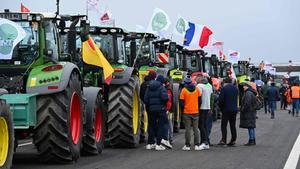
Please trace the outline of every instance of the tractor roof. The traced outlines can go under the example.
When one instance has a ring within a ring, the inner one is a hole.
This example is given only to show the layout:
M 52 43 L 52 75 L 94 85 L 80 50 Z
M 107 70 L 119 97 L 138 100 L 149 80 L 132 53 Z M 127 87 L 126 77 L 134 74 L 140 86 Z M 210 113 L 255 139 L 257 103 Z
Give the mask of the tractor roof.
M 90 33 L 99 34 L 116 34 L 127 35 L 128 33 L 127 31 L 121 28 L 115 27 L 103 27 L 95 26 L 91 26 L 90 29 Z
M 11 20 L 34 20 L 38 21 L 42 18 L 38 18 L 41 17 L 47 19 L 52 19 L 57 18 L 55 19 L 60 19 L 62 18 L 58 15 L 57 17 L 55 13 L 43 12 L 33 12 L 27 13 L 15 12 L 11 12 L 8 10 L 3 11 L 5 12 L 0 12 L 0 18 L 3 18 Z M 38 16 L 40 17 L 37 17 Z
M 129 32 L 128 35 L 129 38 L 140 39 L 145 38 L 143 37 L 148 38 L 156 39 L 159 38 L 155 35 L 151 33 L 141 32 Z

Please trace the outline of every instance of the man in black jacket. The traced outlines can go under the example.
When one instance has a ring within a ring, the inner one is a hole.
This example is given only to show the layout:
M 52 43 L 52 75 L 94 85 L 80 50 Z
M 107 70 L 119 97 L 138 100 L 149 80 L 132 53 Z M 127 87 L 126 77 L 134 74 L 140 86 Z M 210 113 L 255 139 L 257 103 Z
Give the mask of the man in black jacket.
M 237 102 L 238 104 L 238 89 L 236 86 L 232 84 L 232 79 L 228 78 L 224 80 L 225 85 L 224 86 L 221 90 L 219 98 L 219 105 L 222 113 L 221 128 L 222 134 L 222 138 L 219 144 L 220 145 L 226 145 L 227 139 L 227 127 L 228 121 L 229 121 L 231 133 L 232 137 L 230 143 L 229 141 L 228 146 L 233 146 L 235 143 L 237 137 L 236 124 L 236 115 L 238 111 Z

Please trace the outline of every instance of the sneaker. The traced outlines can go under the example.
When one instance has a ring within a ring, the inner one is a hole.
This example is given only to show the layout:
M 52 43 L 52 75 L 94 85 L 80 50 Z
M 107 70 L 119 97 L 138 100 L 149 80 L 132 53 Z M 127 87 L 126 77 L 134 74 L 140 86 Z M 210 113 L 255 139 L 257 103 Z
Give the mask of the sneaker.
M 182 149 L 182 150 L 186 151 L 190 151 L 191 149 L 191 148 L 185 145 Z
M 156 145 L 155 148 L 155 150 L 160 151 L 166 150 L 166 148 L 162 145 Z
M 207 144 L 203 143 L 199 146 L 200 150 L 207 150 L 211 147 Z
M 199 148 L 201 147 L 196 145 L 195 148 L 196 151 L 200 151 L 201 149 Z
M 172 149 L 172 146 L 169 141 L 162 139 L 161 142 L 162 145 L 170 149 Z
M 146 147 L 147 150 L 155 149 L 156 145 L 157 144 L 147 144 Z

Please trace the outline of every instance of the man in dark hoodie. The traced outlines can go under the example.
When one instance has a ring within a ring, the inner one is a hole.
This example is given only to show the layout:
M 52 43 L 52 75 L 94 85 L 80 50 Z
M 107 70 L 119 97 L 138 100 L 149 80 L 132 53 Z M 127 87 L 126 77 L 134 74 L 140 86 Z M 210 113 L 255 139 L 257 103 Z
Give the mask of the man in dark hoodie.
M 149 82 L 149 86 L 147 90 L 146 91 L 144 98 L 144 103 L 149 107 L 148 120 L 149 118 L 148 135 L 148 144 L 145 149 L 165 150 L 165 147 L 161 145 L 161 140 L 165 137 L 167 136 L 168 130 L 168 119 L 167 114 L 166 103 L 168 100 L 168 96 L 167 91 L 163 85 L 164 81 L 164 77 L 160 75 L 159 75 L 156 80 L 152 80 Z M 158 126 L 157 130 L 157 134 L 156 145 L 155 142 L 155 132 L 156 126 Z
M 192 83 L 192 80 L 190 76 L 188 76 L 184 78 L 184 87 L 181 92 L 180 95 L 180 105 L 183 111 L 183 119 L 185 126 L 185 144 L 183 148 L 182 149 L 186 151 L 187 151 L 191 150 L 190 145 L 191 147 L 191 127 L 193 128 L 194 134 L 194 140 L 195 150 L 201 150 L 200 147 L 200 135 L 198 126 L 199 118 L 199 111 L 201 104 L 201 93 L 199 89 Z

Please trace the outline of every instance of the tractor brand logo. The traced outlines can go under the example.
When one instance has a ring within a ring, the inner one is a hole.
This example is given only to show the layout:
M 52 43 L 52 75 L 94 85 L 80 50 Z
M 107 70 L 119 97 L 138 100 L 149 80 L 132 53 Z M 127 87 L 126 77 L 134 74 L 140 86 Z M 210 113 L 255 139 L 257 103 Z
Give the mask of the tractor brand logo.
M 158 14 L 157 12 L 153 18 L 151 25 L 152 25 L 152 30 L 154 31 L 158 31 L 156 32 L 163 30 L 167 25 L 168 24 L 167 17 L 163 12 L 158 12 Z
M 6 19 L 1 19 L 0 17 L 0 59 L 4 59 L 8 60 L 12 58 L 12 55 L 14 47 L 23 39 L 25 38 L 26 34 L 25 30 L 22 27 L 11 21 Z
M 176 24 L 176 28 L 177 32 L 181 34 L 185 33 L 186 29 L 186 23 L 183 18 L 179 18 Z

